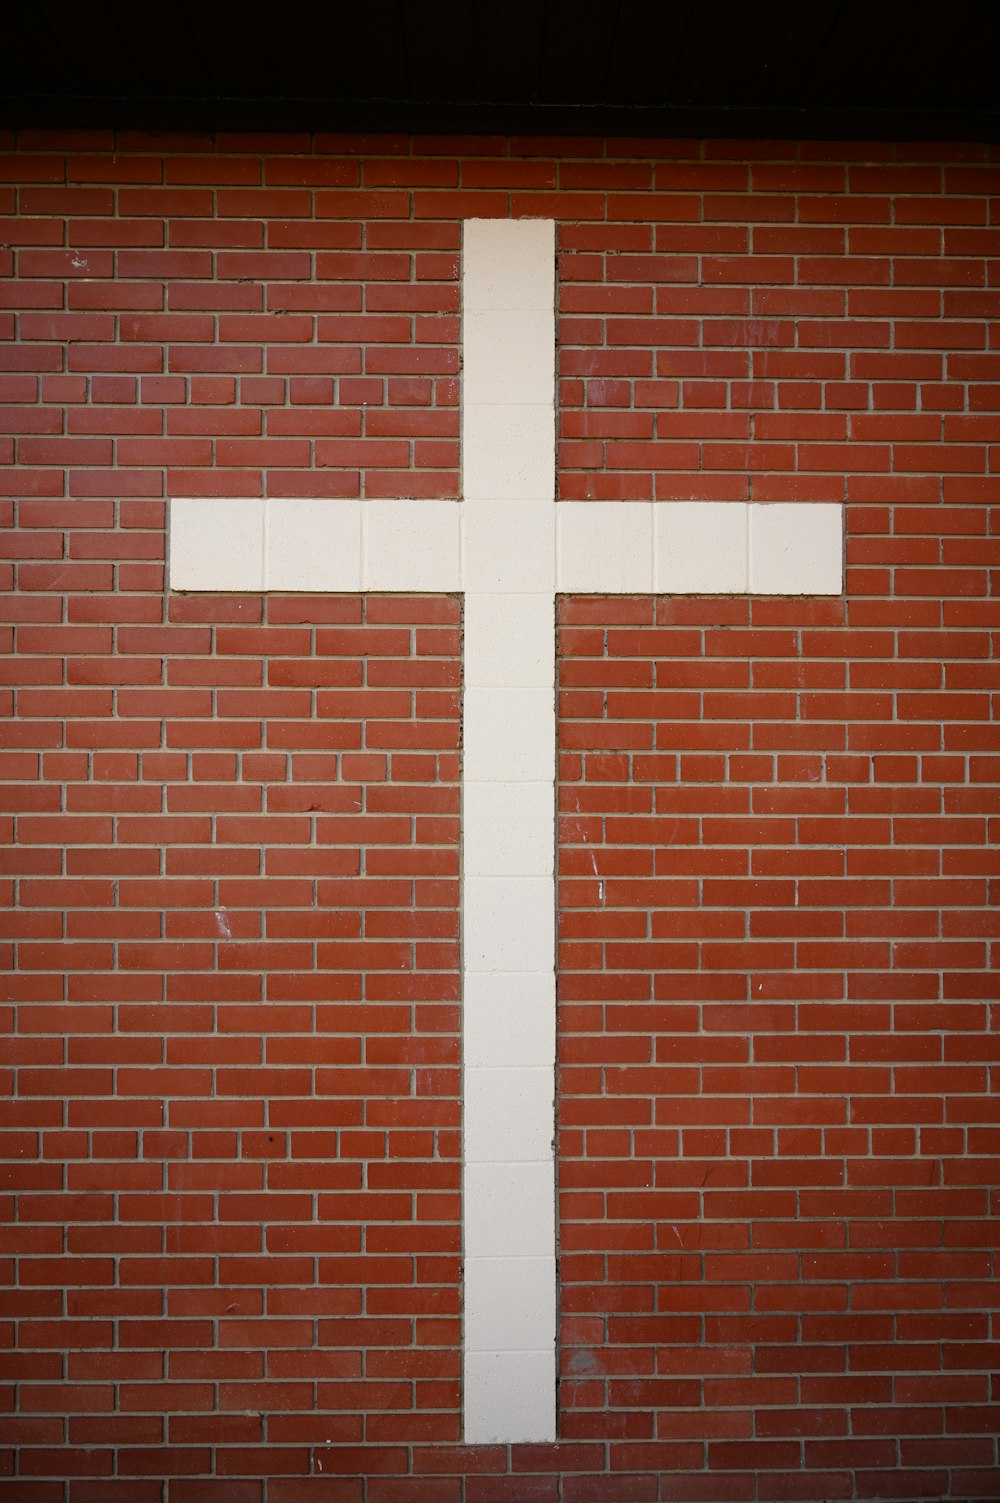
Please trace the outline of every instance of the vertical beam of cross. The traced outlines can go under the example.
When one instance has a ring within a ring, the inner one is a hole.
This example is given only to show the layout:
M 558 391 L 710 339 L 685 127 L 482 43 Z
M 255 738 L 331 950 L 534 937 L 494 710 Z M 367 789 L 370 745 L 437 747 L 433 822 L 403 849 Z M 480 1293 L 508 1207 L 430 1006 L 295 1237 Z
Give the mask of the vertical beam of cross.
M 555 1031 L 555 600 L 557 592 L 824 595 L 842 590 L 842 509 L 822 503 L 555 503 L 554 224 L 550 221 L 472 220 L 463 231 L 463 502 L 174 498 L 170 509 L 170 585 L 177 590 L 465 592 L 463 731 L 463 1066 L 464 1436 L 467 1443 L 544 1441 L 556 1438 L 556 1233 L 553 1131 Z
M 551 221 L 467 222 L 463 250 L 463 566 L 465 645 L 463 716 L 463 1008 L 464 1430 L 466 1441 L 555 1439 L 556 1279 L 554 1116 L 555 1010 L 555 549 L 554 226 Z

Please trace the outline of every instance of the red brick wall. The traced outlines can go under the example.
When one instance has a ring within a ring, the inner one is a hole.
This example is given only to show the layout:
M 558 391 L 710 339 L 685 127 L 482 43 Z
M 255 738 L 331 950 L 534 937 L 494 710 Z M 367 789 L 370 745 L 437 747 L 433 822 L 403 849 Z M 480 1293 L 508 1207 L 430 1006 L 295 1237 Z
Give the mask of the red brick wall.
M 1000 401 L 997 174 L 984 147 L 649 143 L 62 137 L 31 133 L 2 144 L 0 474 L 5 544 L 7 899 L 4 1293 L 6 1470 L 17 1501 L 438 1503 L 996 1496 L 999 1476 L 992 1388 L 997 1113 L 989 1095 L 996 968 L 988 884 L 995 860 L 995 480 Z M 565 600 L 561 634 L 561 1436 L 558 1447 L 459 1448 L 458 747 L 460 603 L 452 598 L 163 597 L 163 503 L 170 494 L 458 495 L 458 251 L 462 216 L 549 215 L 560 221 L 562 497 L 844 500 L 848 505 L 848 594 L 840 601 Z
M 643 1474 L 662 1469 L 661 1497 L 689 1499 L 988 1496 L 998 1483 L 990 1383 L 998 1132 L 988 1078 L 998 1050 L 989 1023 L 999 979 L 990 969 L 989 816 L 996 808 L 997 755 L 989 722 L 988 601 L 949 632 L 940 600 L 572 602 L 564 605 L 562 638 L 563 866 L 561 931 L 563 1408 L 567 1436 L 611 1439 L 611 1467 L 635 1475 L 635 1491 L 608 1496 L 656 1497 Z

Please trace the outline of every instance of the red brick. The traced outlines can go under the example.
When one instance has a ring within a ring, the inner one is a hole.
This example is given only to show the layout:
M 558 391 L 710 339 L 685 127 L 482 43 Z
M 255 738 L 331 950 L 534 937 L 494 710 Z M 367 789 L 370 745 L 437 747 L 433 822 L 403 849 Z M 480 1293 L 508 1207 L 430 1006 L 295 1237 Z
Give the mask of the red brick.
M 989 1491 L 989 1200 L 997 1118 L 988 1098 L 990 793 L 990 426 L 1000 366 L 988 346 L 989 169 L 967 149 L 802 143 L 574 142 L 383 138 L 119 135 L 30 131 L 21 137 L 15 341 L 0 386 L 23 467 L 6 471 L 18 696 L 6 753 L 18 838 L 6 851 L 19 969 L 11 972 L 9 1137 L 22 1415 L 54 1429 L 21 1433 L 25 1496 L 146 1497 L 145 1486 L 235 1503 L 327 1497 L 609 1498 L 748 1498 Z M 562 498 L 850 501 L 848 601 L 564 599 L 561 605 L 561 1237 L 563 1442 L 549 1449 L 458 1446 L 457 713 L 460 649 L 454 600 L 176 596 L 161 625 L 163 494 L 457 495 L 458 215 L 507 215 L 569 215 L 560 228 Z

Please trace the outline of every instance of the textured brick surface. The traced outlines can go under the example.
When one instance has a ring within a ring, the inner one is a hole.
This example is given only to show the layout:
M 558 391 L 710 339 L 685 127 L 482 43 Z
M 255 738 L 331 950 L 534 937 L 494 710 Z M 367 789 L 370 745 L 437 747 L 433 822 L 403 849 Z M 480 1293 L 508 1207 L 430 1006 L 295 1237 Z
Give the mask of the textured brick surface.
M 0 506 L 4 521 L 5 1071 L 3 1466 L 17 1503 L 306 1503 L 523 1503 L 997 1496 L 994 1289 L 997 1117 L 994 1101 L 996 742 L 997 171 L 983 147 L 223 137 L 217 138 L 0 137 Z M 564 599 L 560 631 L 560 1062 L 561 1443 L 553 1447 L 460 1447 L 458 910 L 460 602 L 452 597 L 164 597 L 163 506 L 168 495 L 458 496 L 458 221 L 507 213 L 559 220 L 562 497 L 846 501 L 848 588 L 843 601 Z
M 1000 988 L 990 954 L 990 822 L 998 760 L 990 752 L 989 600 L 980 599 L 956 633 L 943 628 L 949 602 L 920 600 L 924 629 L 914 630 L 914 601 L 881 602 L 874 630 L 871 601 L 565 601 L 561 669 L 561 1222 L 563 1418 L 567 1439 L 611 1439 L 611 1468 L 669 1470 L 662 1497 L 942 1496 L 951 1467 L 973 1455 L 992 1467 L 994 1436 L 978 1428 L 991 1392 L 991 1281 L 997 1137 L 988 1080 L 997 1051 L 989 1019 Z M 920 1456 L 913 1478 L 895 1470 Z

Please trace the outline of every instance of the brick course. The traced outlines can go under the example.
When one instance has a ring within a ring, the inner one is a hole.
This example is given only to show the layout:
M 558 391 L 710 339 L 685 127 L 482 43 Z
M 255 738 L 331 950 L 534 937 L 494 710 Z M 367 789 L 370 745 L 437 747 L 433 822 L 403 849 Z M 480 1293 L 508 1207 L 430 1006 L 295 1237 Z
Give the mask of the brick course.
M 0 474 L 5 546 L 6 1066 L 6 1472 L 18 1501 L 365 1503 L 996 1496 L 999 1474 L 992 1384 L 997 1127 L 990 1091 L 995 1001 L 996 742 L 997 166 L 982 146 L 146 136 L 97 132 L 1 137 Z M 570 499 L 836 500 L 847 504 L 847 591 L 844 600 L 563 599 L 560 626 L 560 1444 L 465 1449 L 460 1441 L 458 836 L 461 613 L 454 597 L 163 596 L 163 516 L 169 495 L 459 496 L 459 220 L 512 213 L 559 220 L 560 496 Z

